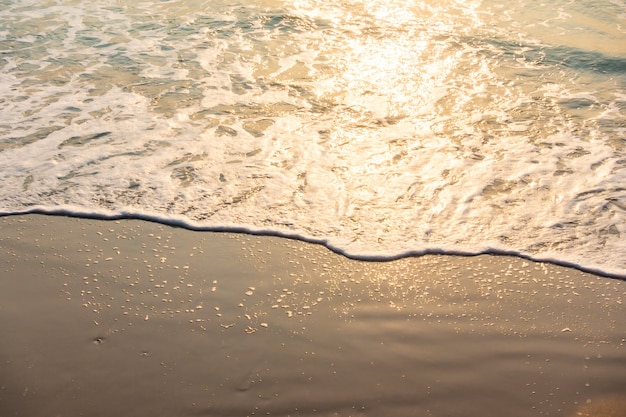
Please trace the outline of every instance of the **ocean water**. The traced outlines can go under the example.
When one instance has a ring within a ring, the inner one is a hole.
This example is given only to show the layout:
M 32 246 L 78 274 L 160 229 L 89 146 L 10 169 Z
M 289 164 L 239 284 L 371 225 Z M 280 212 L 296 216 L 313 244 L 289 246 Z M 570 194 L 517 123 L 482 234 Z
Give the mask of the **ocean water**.
M 101 217 L 140 217 L 200 229 L 226 229 L 286 235 L 323 243 L 346 255 L 372 260 L 430 252 L 459 253 L 502 252 L 565 264 L 608 275 L 626 277 L 626 2 L 621 0 L 551 1 L 522 0 L 504 5 L 495 1 L 298 0 L 226 1 L 0 0 L 0 213 L 49 212 Z

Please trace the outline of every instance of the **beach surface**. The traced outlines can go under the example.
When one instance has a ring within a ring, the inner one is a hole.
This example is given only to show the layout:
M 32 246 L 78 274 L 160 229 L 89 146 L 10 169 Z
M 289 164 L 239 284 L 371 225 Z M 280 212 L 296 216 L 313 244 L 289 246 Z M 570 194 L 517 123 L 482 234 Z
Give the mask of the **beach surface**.
M 105 221 L 38 215 L 0 217 L 0 416 L 461 416 L 626 416 L 626 282 L 553 265 L 511 257 L 487 255 L 464 257 L 431 255 L 377 263 L 349 260 L 323 247 L 283 238 L 193 231 L 137 220 Z

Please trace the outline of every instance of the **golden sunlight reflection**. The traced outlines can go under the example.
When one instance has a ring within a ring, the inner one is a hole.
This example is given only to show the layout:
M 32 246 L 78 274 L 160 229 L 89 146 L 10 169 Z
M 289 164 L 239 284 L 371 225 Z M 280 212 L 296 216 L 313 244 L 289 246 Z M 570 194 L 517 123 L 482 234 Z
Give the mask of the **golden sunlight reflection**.
M 409 24 L 415 19 L 415 15 L 411 8 L 414 2 L 400 1 L 390 1 L 371 0 L 363 2 L 365 7 L 378 20 L 400 27 L 405 24 Z
M 408 133 L 422 130 L 432 124 L 433 110 L 440 116 L 453 112 L 438 101 L 454 87 L 454 75 L 465 52 L 459 44 L 450 40 L 462 35 L 468 24 L 477 25 L 476 18 L 466 8 L 442 7 L 438 2 L 422 1 L 392 1 L 374 0 L 354 1 L 342 6 L 353 13 L 333 13 L 332 3 L 317 4 L 310 0 L 298 2 L 301 8 L 306 4 L 305 13 L 310 17 L 330 19 L 335 30 L 326 38 L 324 48 L 332 57 L 333 74 L 316 71 L 316 89 L 319 97 L 338 105 L 338 110 L 333 115 L 341 137 L 350 131 L 363 135 L 365 129 L 369 132 L 367 136 L 376 140 L 394 125 L 404 122 L 403 129 L 394 129 Z M 471 70 L 466 76 L 473 77 Z M 455 100 L 445 101 L 452 104 Z
M 376 0 L 368 0 L 360 2 L 351 2 L 350 9 L 354 12 L 344 14 L 343 20 L 332 23 L 342 30 L 327 39 L 326 50 L 333 50 L 333 74 L 320 74 L 328 81 L 317 84 L 318 96 L 331 100 L 338 106 L 333 115 L 335 128 L 330 136 L 336 143 L 375 142 L 395 139 L 427 129 L 432 123 L 433 113 L 450 113 L 438 102 L 452 86 L 449 81 L 463 54 L 463 50 L 450 45 L 449 37 L 458 32 L 459 19 L 450 18 L 448 10 L 445 14 L 440 7 L 429 2 L 392 2 Z M 337 15 L 329 11 L 329 16 L 336 20 Z

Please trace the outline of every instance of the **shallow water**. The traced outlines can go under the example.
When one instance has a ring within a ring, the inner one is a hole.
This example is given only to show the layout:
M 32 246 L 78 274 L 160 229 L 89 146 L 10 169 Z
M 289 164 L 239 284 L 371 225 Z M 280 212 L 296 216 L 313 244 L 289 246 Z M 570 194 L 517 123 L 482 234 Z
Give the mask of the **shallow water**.
M 136 215 L 208 228 L 232 227 L 292 235 L 323 242 L 337 251 L 360 257 L 390 257 L 429 251 L 477 253 L 488 250 L 523 254 L 626 277 L 626 120 L 623 113 L 626 105 L 626 5 L 621 1 L 565 2 L 522 1 L 504 6 L 492 1 L 295 1 L 231 2 L 167 1 L 160 2 L 4 1 L 0 26 L 0 212 L 61 211 L 86 215 Z

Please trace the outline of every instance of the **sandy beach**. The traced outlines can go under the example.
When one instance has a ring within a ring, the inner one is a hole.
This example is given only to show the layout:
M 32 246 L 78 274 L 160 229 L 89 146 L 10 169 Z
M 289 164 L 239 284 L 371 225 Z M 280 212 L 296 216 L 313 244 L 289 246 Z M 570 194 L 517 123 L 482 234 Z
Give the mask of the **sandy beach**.
M 333 253 L 323 247 L 281 238 L 222 233 L 195 232 L 137 220 L 107 221 L 36 215 L 0 217 L 0 416 L 459 416 L 626 416 L 626 282 L 562 267 L 503 256 L 426 256 L 383 263 L 358 262 Z

